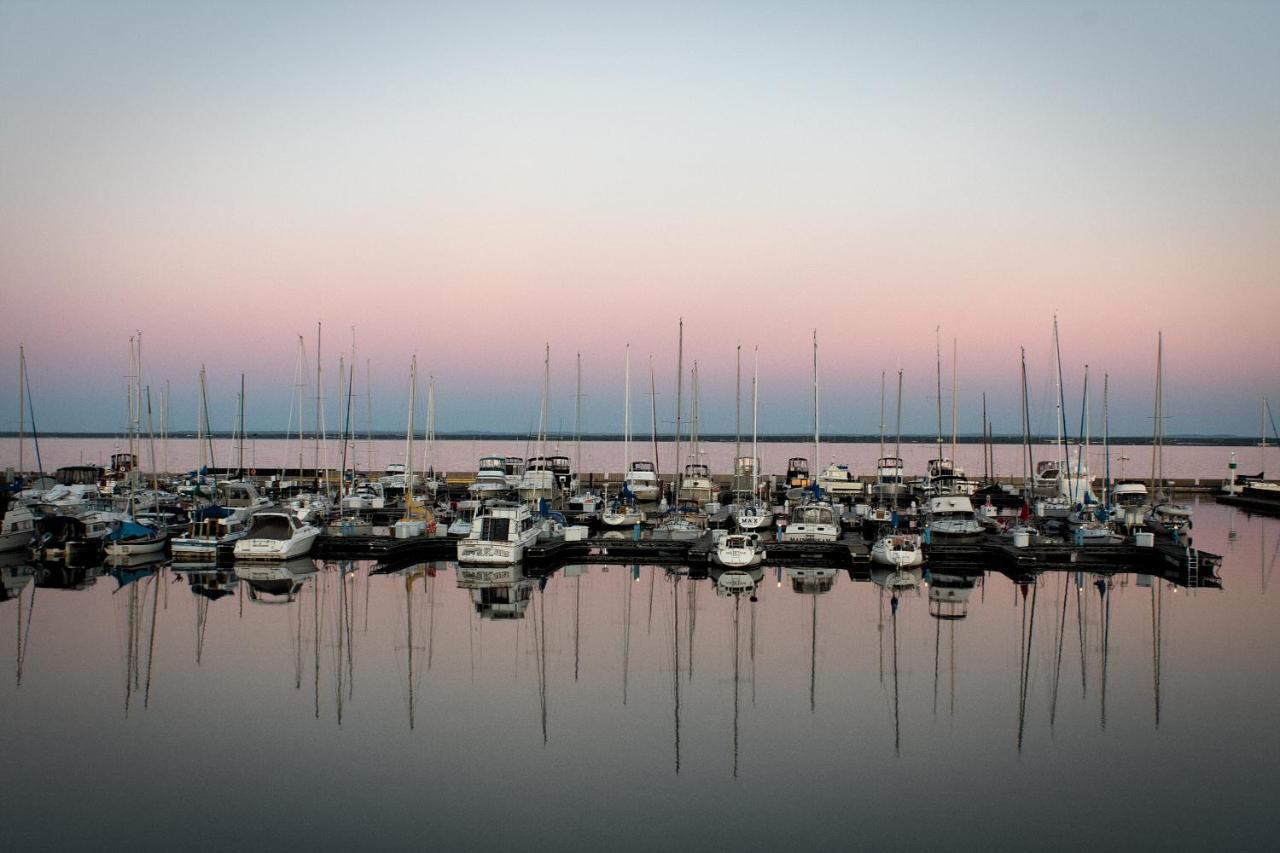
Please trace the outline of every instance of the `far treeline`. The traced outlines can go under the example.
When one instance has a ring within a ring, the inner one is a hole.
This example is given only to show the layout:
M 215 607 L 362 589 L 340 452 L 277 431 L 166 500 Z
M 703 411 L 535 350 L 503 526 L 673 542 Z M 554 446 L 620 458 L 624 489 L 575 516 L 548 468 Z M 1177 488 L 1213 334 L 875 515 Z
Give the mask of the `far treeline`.
M 1258 445 L 1258 438 L 1232 435 L 1164 435 L 1164 445 L 1249 447 Z M 435 439 L 442 441 L 532 441 L 536 438 L 526 433 L 473 431 L 469 432 L 436 432 Z M 823 434 L 822 443 L 880 443 L 879 434 Z M 53 438 L 109 439 L 122 437 L 118 432 L 43 432 L 40 437 Z M 757 440 L 762 443 L 809 443 L 813 441 L 813 434 L 786 433 L 782 434 L 759 435 Z M 298 434 L 279 431 L 246 431 L 245 439 L 280 440 L 298 440 Z M 405 432 L 376 431 L 354 435 L 352 440 L 404 440 Z M 1148 446 L 1152 443 L 1151 435 L 1137 436 L 1110 436 L 1111 445 Z M 623 436 L 619 433 L 594 433 L 581 435 L 581 441 L 622 442 Z M 994 445 L 1017 445 L 1023 442 L 1022 435 L 991 435 L 988 440 Z M 936 444 L 938 439 L 932 435 L 903 435 L 900 440 L 905 444 Z M 698 437 L 703 442 L 732 443 L 738 440 L 733 434 L 703 434 Z M 956 437 L 957 444 L 983 444 L 985 438 L 980 434 L 961 434 Z M 547 442 L 569 443 L 576 439 L 572 433 L 548 433 Z M 1039 445 L 1056 443 L 1058 437 L 1051 435 L 1036 435 L 1031 437 L 1032 443 Z M 193 431 L 169 432 L 170 439 L 195 439 L 198 435 Z M 237 437 L 232 431 L 215 431 L 209 437 L 215 440 L 228 440 Z M 672 442 L 676 439 L 672 433 L 660 434 L 656 437 L 659 442 Z M 17 431 L 0 431 L 0 438 L 19 438 Z M 333 441 L 339 438 L 338 434 L 330 432 L 325 436 Z M 885 437 L 886 447 L 893 444 L 895 437 Z M 312 442 L 317 436 L 313 433 L 307 433 L 305 439 Z M 642 439 L 633 437 L 633 442 L 648 442 L 647 436 Z M 743 435 L 741 441 L 748 444 L 751 437 Z M 948 435 L 942 443 L 951 444 Z M 1074 438 L 1068 440 L 1068 444 L 1075 444 Z M 1094 445 L 1101 445 L 1095 438 Z

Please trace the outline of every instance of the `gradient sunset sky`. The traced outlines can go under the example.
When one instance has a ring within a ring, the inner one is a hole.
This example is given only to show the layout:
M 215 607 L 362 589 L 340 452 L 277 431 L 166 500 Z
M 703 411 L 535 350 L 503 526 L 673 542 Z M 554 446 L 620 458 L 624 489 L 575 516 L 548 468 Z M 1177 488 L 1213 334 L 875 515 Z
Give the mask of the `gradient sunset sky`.
M 1259 397 L 1280 395 L 1280 3 L 971 3 L 151 3 L 0 1 L 0 339 L 0 430 L 17 429 L 17 348 L 24 342 L 41 429 L 122 429 L 129 335 L 143 330 L 146 382 L 172 382 L 174 426 L 194 427 L 196 374 L 207 363 L 215 428 L 231 428 L 240 373 L 247 374 L 250 428 L 285 429 L 300 334 L 313 370 L 316 321 L 324 322 L 327 395 L 337 398 L 337 355 L 356 341 L 362 391 L 365 359 L 371 362 L 376 428 L 403 428 L 410 354 L 438 381 L 438 429 L 531 430 L 537 423 L 544 341 L 552 344 L 552 428 L 573 429 L 574 353 L 582 352 L 585 429 L 620 430 L 624 343 L 631 342 L 637 431 L 648 433 L 648 356 L 653 355 L 664 429 L 674 410 L 677 318 L 685 318 L 685 366 L 700 362 L 703 431 L 733 430 L 734 347 L 760 350 L 762 430 L 800 432 L 811 429 L 811 331 L 819 331 L 824 431 L 876 432 L 881 370 L 905 369 L 904 428 L 933 430 L 935 329 L 941 327 L 948 408 L 952 339 L 957 340 L 960 431 L 977 431 L 983 390 L 997 432 L 1019 431 L 1019 346 L 1027 347 L 1035 427 L 1052 431 L 1049 349 L 1053 314 L 1060 319 L 1068 405 L 1075 419 L 1087 362 L 1100 426 L 1102 372 L 1110 372 L 1113 433 L 1149 433 L 1157 331 L 1165 332 L 1167 432 L 1257 434 Z

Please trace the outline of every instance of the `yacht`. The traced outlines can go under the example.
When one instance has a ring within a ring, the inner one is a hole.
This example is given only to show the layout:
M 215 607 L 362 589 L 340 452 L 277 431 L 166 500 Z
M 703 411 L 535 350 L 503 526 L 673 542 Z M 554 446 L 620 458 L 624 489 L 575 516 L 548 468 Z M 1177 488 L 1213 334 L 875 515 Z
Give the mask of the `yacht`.
M 518 563 L 523 559 L 525 547 L 535 542 L 540 534 L 540 530 L 527 503 L 495 502 L 476 514 L 473 520 L 471 530 L 466 538 L 459 540 L 457 558 L 459 564 L 510 565 Z
M 353 512 L 387 509 L 388 503 L 385 493 L 385 488 L 380 481 L 363 480 L 355 484 L 351 492 L 341 498 L 340 507 L 343 512 Z
M 773 526 L 774 520 L 772 509 L 766 502 L 759 499 L 752 494 L 748 492 L 736 494 L 734 502 L 730 509 L 735 523 L 739 529 L 745 532 L 765 530 Z
M 7 508 L 0 509 L 3 514 L 0 520 L 0 552 L 22 549 L 30 545 L 33 536 L 35 517 L 28 507 L 15 501 L 8 504 Z M 0 501 L 6 500 L 0 496 Z
M 786 489 L 807 489 L 810 484 L 810 478 L 808 460 L 802 457 L 792 457 L 788 461 L 784 484 Z
M 941 495 L 930 498 L 928 502 L 926 528 L 929 538 L 930 544 L 974 544 L 982 540 L 983 528 L 976 518 L 970 497 L 962 495 Z
M 470 535 L 474 515 L 482 509 L 483 503 L 478 500 L 463 500 L 458 502 L 455 511 L 454 517 L 447 529 L 448 536 L 458 538 Z
M 743 569 L 758 566 L 764 561 L 766 554 L 759 533 L 731 533 L 719 537 L 710 555 L 712 561 L 721 566 L 734 569 Z
M 468 487 L 468 491 L 475 500 L 481 500 L 500 497 L 519 485 L 519 477 L 514 484 L 507 477 L 508 458 L 501 456 L 485 456 L 480 459 L 476 478 Z M 523 472 L 524 461 L 519 459 L 519 470 Z
M 716 493 L 716 488 L 710 476 L 708 465 L 699 463 L 686 464 L 677 497 L 677 502 L 682 505 L 688 505 L 701 506 L 714 500 Z
M 567 456 L 536 456 L 529 459 L 518 488 L 519 498 L 524 501 L 536 501 L 544 498 L 551 499 L 564 490 L 570 488 L 572 479 L 571 465 Z
M 877 476 L 872 488 L 872 494 L 877 500 L 891 502 L 906 494 L 903 460 L 899 457 L 880 457 L 877 462 Z
M 236 560 L 287 560 L 308 555 L 320 531 L 319 527 L 301 522 L 295 515 L 282 511 L 259 512 L 253 517 L 249 530 L 234 544 L 234 556 Z
M 819 500 L 810 502 L 796 504 L 790 509 L 789 520 L 782 537 L 784 542 L 834 542 L 839 538 L 840 530 L 839 521 L 831 504 L 826 501 Z
M 818 485 L 823 492 L 831 495 L 833 499 L 849 498 L 863 494 L 864 490 L 864 483 L 852 474 L 848 465 L 833 462 L 824 469 L 817 479 Z
M 657 502 L 660 497 L 660 482 L 653 463 L 646 461 L 631 462 L 630 470 L 625 475 L 624 483 L 639 502 Z
M 903 568 L 922 566 L 924 559 L 921 538 L 918 534 L 897 533 L 895 532 L 877 539 L 871 550 L 871 560 L 879 564 Z

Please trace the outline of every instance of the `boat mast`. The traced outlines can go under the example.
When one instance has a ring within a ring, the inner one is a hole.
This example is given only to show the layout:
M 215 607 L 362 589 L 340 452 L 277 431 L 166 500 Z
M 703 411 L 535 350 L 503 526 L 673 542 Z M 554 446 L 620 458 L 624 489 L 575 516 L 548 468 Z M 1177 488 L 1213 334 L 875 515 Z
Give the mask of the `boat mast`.
M 952 386 L 951 391 L 951 421 L 952 429 L 951 452 L 951 457 L 954 473 L 954 468 L 956 456 L 957 434 L 957 401 L 956 397 L 957 383 L 957 364 L 956 359 L 957 347 L 956 340 L 953 336 Z
M 1060 351 L 1060 342 L 1057 318 L 1055 314 L 1053 324 L 1054 358 L 1056 369 L 1055 381 L 1056 385 L 1056 398 L 1057 422 L 1058 468 L 1060 479 L 1067 468 L 1066 447 L 1066 415 L 1063 394 L 1063 372 Z
M 163 465 L 167 475 L 169 472 L 168 442 L 169 426 L 169 417 L 171 394 L 170 381 L 166 378 L 161 406 L 161 442 Z
M 885 371 L 882 370 L 881 380 L 880 409 L 879 458 L 884 458 L 885 422 Z
M 683 468 L 680 455 L 681 443 L 682 419 L 683 356 L 683 319 L 680 317 L 678 327 L 677 377 L 677 386 L 675 424 L 675 465 L 673 473 L 673 499 L 678 499 L 679 487 Z
M 937 421 L 936 442 L 937 450 L 936 455 L 937 459 L 942 460 L 942 412 L 941 379 L 940 334 L 940 325 L 935 330 L 936 381 L 936 403 Z
M 1162 370 L 1162 330 L 1158 335 L 1157 370 L 1156 369 L 1155 397 L 1153 405 L 1153 426 L 1151 479 L 1150 488 L 1153 501 L 1158 493 L 1157 483 L 1161 418 Z
M 244 432 L 245 428 L 244 424 L 245 418 L 245 374 L 241 373 L 240 382 L 238 424 L 238 452 L 237 463 L 238 473 L 243 477 L 244 469 Z
M 406 433 L 404 472 L 404 480 L 406 496 L 406 508 L 413 504 L 412 454 L 414 436 L 417 384 L 417 366 L 416 353 L 411 358 L 409 405 Z
M 25 360 L 25 354 L 21 360 L 23 384 L 25 388 L 25 396 L 27 417 L 30 419 L 34 453 L 36 458 L 38 476 L 43 476 L 43 466 L 39 447 L 38 430 L 34 414 L 34 409 L 28 372 Z
M 989 456 L 987 418 L 986 394 L 985 390 L 982 394 L 982 419 L 983 443 L 984 482 L 989 484 L 991 480 L 991 469 L 992 467 Z
M 371 372 L 371 359 L 366 359 L 366 423 L 367 471 L 370 475 L 374 470 L 374 445 L 372 435 L 372 395 Z
M 1105 458 L 1105 493 L 1102 503 L 1107 509 L 1108 520 L 1110 516 L 1110 507 L 1112 491 L 1110 462 L 1109 427 L 1109 373 L 1104 373 L 1104 397 L 1103 401 L 1104 411 L 1104 431 L 1103 442 Z
M 758 345 L 754 348 L 753 367 L 752 392 L 752 486 L 753 501 L 759 498 L 759 473 L 760 463 L 758 453 Z
M 547 466 L 546 453 L 547 429 L 549 401 L 549 341 L 545 344 L 544 361 L 544 377 L 542 399 L 540 410 L 539 433 L 539 452 L 545 470 L 549 470 Z
M 1020 348 L 1021 357 L 1022 421 L 1024 450 L 1023 461 L 1024 499 L 1030 499 L 1032 488 L 1031 474 L 1035 469 L 1032 444 L 1030 434 L 1029 402 L 1025 352 L 1025 347 Z
M 738 459 L 741 455 L 741 345 L 739 341 L 736 350 L 736 383 L 735 406 L 735 446 L 734 465 L 736 469 Z
M 580 475 L 582 470 L 581 465 L 581 355 L 579 351 L 576 355 L 576 381 L 575 404 L 575 455 L 574 470 Z
M 631 459 L 631 415 L 630 352 L 629 342 L 625 349 L 624 388 L 624 456 L 623 477 L 624 481 L 630 469 Z
M 436 389 L 433 374 L 429 374 L 427 394 L 427 424 L 425 440 L 425 456 L 422 470 L 434 476 L 434 447 L 436 439 Z
M 651 410 L 651 439 L 655 476 L 658 480 L 660 485 L 660 469 L 656 425 L 656 391 L 653 361 L 652 354 L 649 359 Z
M 25 432 L 25 378 L 26 370 L 24 345 L 20 344 L 19 351 L 19 432 L 18 459 L 18 471 L 20 475 L 25 471 L 24 462 Z
M 898 392 L 897 397 L 895 457 L 898 463 L 898 474 L 901 475 L 901 458 L 900 454 L 901 434 L 902 389 L 903 385 L 903 370 L 900 368 L 898 372 Z
M 820 456 L 819 407 L 818 358 L 818 352 L 817 333 L 815 328 L 813 334 L 813 398 L 814 420 L 814 467 L 811 476 L 815 481 L 821 467 Z
M 324 433 L 323 393 L 321 348 L 322 340 L 322 322 L 317 322 L 317 357 L 316 374 L 317 380 L 315 433 L 314 470 L 317 487 L 319 487 L 320 473 L 321 445 Z

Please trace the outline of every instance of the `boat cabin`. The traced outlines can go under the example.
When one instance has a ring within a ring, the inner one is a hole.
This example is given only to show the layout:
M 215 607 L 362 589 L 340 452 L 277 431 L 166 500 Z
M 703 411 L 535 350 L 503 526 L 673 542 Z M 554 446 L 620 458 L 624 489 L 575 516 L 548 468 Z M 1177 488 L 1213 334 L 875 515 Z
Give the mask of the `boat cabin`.
M 61 485 L 98 485 L 102 479 L 104 472 L 100 466 L 92 465 L 76 465 L 58 468 L 55 474 L 56 482 Z

